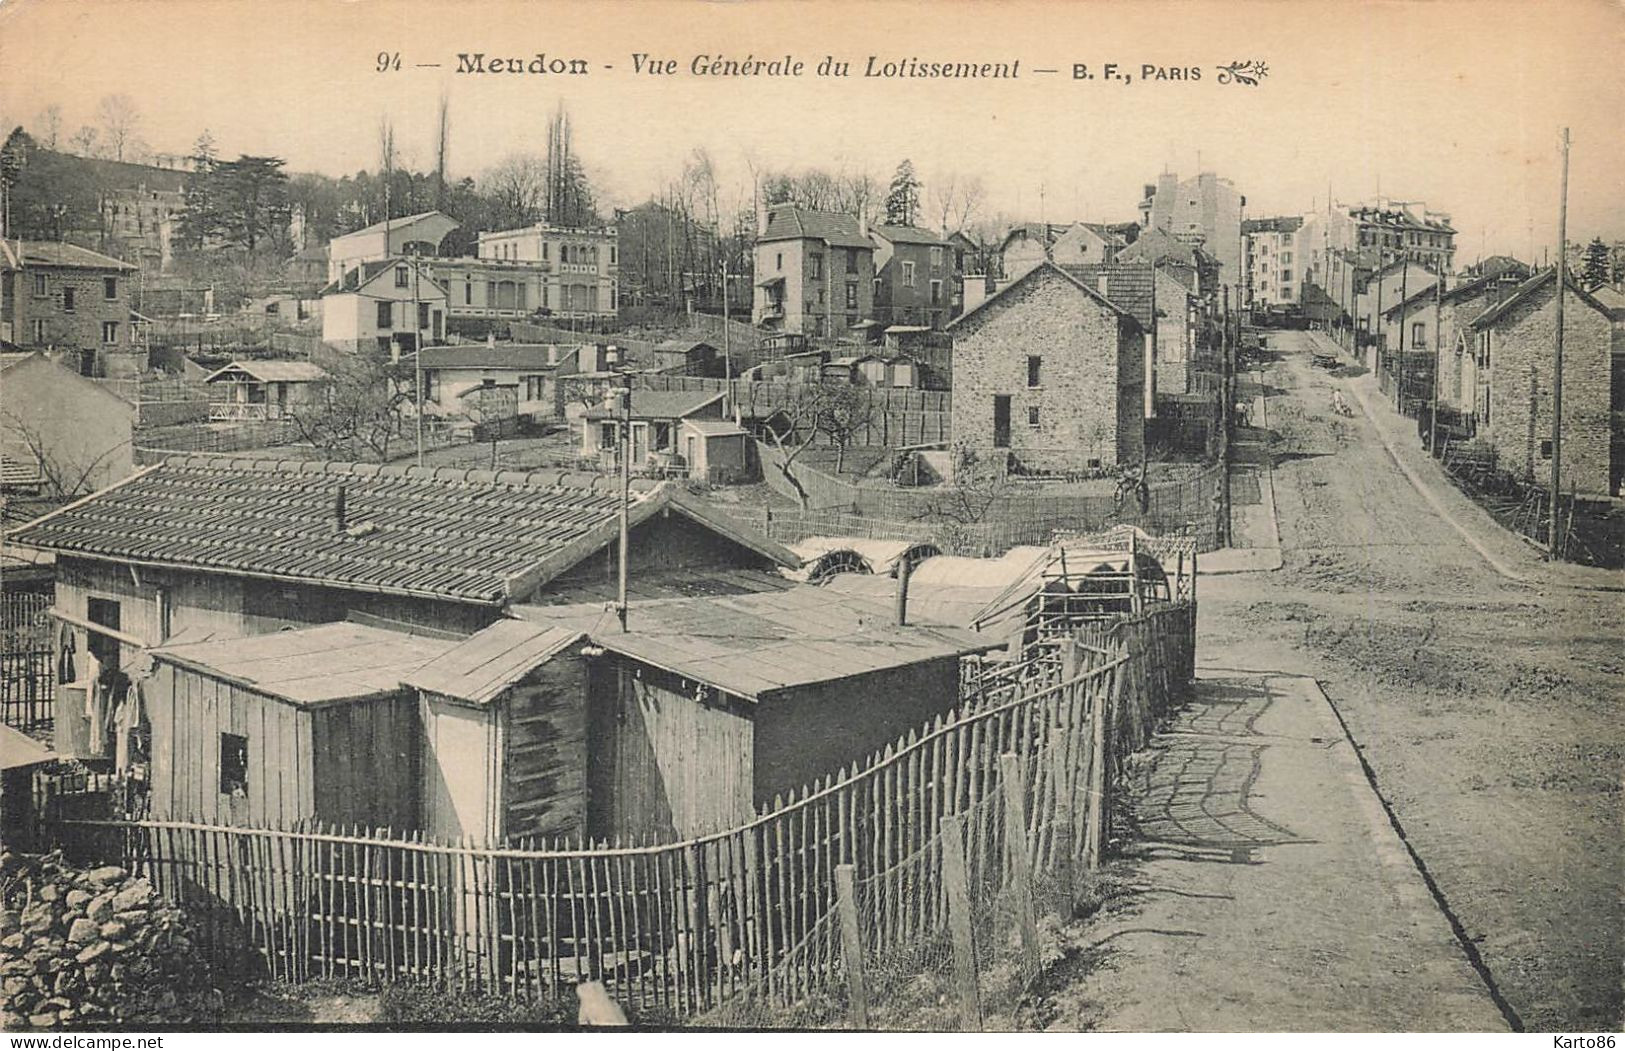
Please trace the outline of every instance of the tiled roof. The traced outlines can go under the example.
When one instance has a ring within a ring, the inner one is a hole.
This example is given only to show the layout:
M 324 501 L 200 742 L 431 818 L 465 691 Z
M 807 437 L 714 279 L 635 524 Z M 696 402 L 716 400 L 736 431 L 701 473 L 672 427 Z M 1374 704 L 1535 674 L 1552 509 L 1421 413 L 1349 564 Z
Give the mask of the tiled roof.
M 878 225 L 872 228 L 873 233 L 895 244 L 914 244 L 934 246 L 947 246 L 947 241 L 928 230 L 910 225 Z
M 1278 233 L 1288 233 L 1295 232 L 1303 226 L 1303 218 L 1299 216 L 1280 216 L 1248 219 L 1242 221 L 1242 234 L 1273 232 Z
M 103 270 L 135 271 L 136 266 L 91 250 L 63 242 L 23 241 L 0 241 L 0 263 L 7 269 L 34 266 Z
M 1109 298 L 1101 295 L 1097 288 L 1083 281 L 1052 261 L 1045 259 L 1003 286 L 996 292 L 970 310 L 949 321 L 947 328 L 955 329 L 968 319 L 975 317 L 994 304 L 1002 304 L 1007 294 L 1041 272 L 1053 272 L 1081 290 L 1091 298 L 1108 307 L 1123 317 L 1135 318 L 1134 314 Z
M 394 265 L 395 260 L 374 260 L 346 270 L 340 278 L 331 282 L 318 293 L 323 296 L 343 292 L 354 292 L 380 273 Z
M 757 238 L 758 242 L 799 239 L 817 239 L 836 246 L 873 249 L 873 243 L 863 234 L 860 220 L 854 215 L 814 211 L 794 205 L 782 204 L 770 206 L 766 231 Z
M 526 591 L 590 553 L 597 531 L 608 540 L 616 521 L 618 480 L 580 472 L 489 472 L 374 465 L 194 457 L 173 459 L 23 527 L 7 537 L 8 542 L 68 554 L 495 605 Z M 644 514 L 655 504 L 653 483 L 633 482 Z M 338 530 L 335 504 L 341 487 L 345 495 L 345 531 Z
M 425 369 L 455 369 L 459 368 L 508 369 L 520 371 L 546 371 L 556 368 L 559 363 L 575 357 L 580 348 L 575 345 L 541 344 L 504 344 L 490 345 L 482 343 L 452 346 L 426 347 L 418 357 L 418 364 Z M 549 357 L 550 349 L 554 354 L 554 360 L 550 364 Z
M 156 659 L 248 687 L 303 707 L 309 707 L 380 696 L 401 690 L 403 677 L 457 646 L 457 642 L 348 622 L 341 622 L 254 636 L 162 646 L 152 651 Z
M 600 606 L 516 606 L 513 613 L 538 623 L 583 629 L 602 647 L 738 696 L 755 699 L 784 689 L 993 649 L 1002 643 L 956 627 L 896 626 L 889 601 L 841 594 L 820 587 L 800 586 L 786 590 L 689 600 L 654 601 L 630 606 L 627 632 L 621 632 Z
M 439 215 L 446 225 L 447 232 L 460 226 L 455 220 L 441 212 L 432 210 L 427 212 L 384 220 L 345 234 L 337 235 L 332 239 L 336 240 L 346 237 L 382 232 L 387 226 L 393 232 L 407 226 L 416 225 Z
M 680 419 L 724 397 L 721 391 L 670 391 L 634 390 L 631 394 L 630 415 L 636 419 Z M 619 411 L 594 406 L 583 415 L 594 419 L 619 416 Z
M 1509 295 L 1492 305 L 1470 322 L 1471 327 L 1477 329 L 1493 325 L 1544 286 L 1551 283 L 1556 267 L 1548 267 L 1516 287 Z M 1581 301 L 1611 318 L 1610 310 L 1582 288 L 1570 274 L 1565 274 L 1565 288 Z
M 268 360 L 262 361 L 248 360 L 244 361 L 234 361 L 207 376 L 204 382 L 212 382 L 228 372 L 239 371 L 260 382 L 313 382 L 328 379 L 328 373 L 317 365 L 306 361 Z
M 1156 229 L 1148 229 L 1143 231 L 1137 240 L 1120 251 L 1117 256 L 1119 262 L 1133 261 L 1154 262 L 1169 259 L 1193 267 L 1198 266 L 1205 253 L 1196 247 L 1178 240 L 1164 231 Z
M 1144 263 L 1136 264 L 1099 264 L 1066 265 L 1061 268 L 1087 286 L 1103 293 L 1107 299 L 1132 315 L 1148 332 L 1153 324 L 1154 284 L 1154 270 Z M 1105 290 L 1100 289 L 1100 281 L 1104 276 L 1106 283 Z

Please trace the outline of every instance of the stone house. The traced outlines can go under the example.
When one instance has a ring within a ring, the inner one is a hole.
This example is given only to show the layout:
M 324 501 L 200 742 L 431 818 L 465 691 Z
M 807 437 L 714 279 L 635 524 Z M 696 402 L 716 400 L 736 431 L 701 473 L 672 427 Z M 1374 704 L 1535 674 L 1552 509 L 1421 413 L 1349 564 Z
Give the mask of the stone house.
M 1145 369 L 1146 417 L 1154 413 L 1154 392 L 1186 394 L 1200 316 L 1200 301 L 1188 283 L 1194 281 L 1194 272 L 1174 265 L 1155 266 L 1138 262 L 1062 267 L 1069 273 L 1136 317 L 1145 335 Z
M 1538 484 L 1549 479 L 1552 450 L 1552 364 L 1555 340 L 1556 286 L 1553 269 L 1548 267 L 1470 322 L 1475 360 L 1474 410 L 1478 436 L 1495 448 L 1501 469 Z M 1607 499 L 1614 473 L 1611 457 L 1612 322 L 1608 310 L 1569 277 L 1565 283 L 1561 487 L 1584 497 Z
M 948 242 L 927 230 L 918 227 L 901 225 L 880 225 L 871 229 L 870 235 L 875 245 L 874 313 L 883 324 L 922 325 L 937 330 L 958 313 L 957 302 L 962 293 L 959 275 L 955 268 L 955 252 Z
M 496 388 L 512 391 L 511 405 L 515 414 L 539 425 L 564 419 L 564 395 L 560 385 L 561 378 L 576 373 L 582 348 L 578 345 L 495 343 L 425 348 L 416 359 L 424 385 L 423 410 L 427 416 L 452 419 L 463 418 L 484 422 L 485 407 L 468 395 Z
M 0 340 L 26 350 L 70 351 L 78 355 L 77 368 L 82 375 L 127 376 L 145 372 L 145 352 L 135 339 L 131 300 L 138 268 L 114 258 L 68 243 L 0 240 Z
M 1060 265 L 1093 265 L 1113 262 L 1126 241 L 1107 224 L 1076 222 L 1069 225 L 1026 223 L 1012 228 L 1005 236 L 1001 249 L 1002 275 L 1015 276 L 1048 257 Z
M 1135 316 L 1062 268 L 1046 260 L 1005 286 L 998 293 L 951 323 L 955 383 L 951 428 L 955 444 L 1032 470 L 1075 469 L 1138 463 L 1144 459 L 1145 336 Z
M 1465 327 L 1489 307 L 1509 296 L 1530 273 L 1519 263 L 1519 269 L 1476 277 L 1436 294 L 1437 285 L 1430 285 L 1416 292 L 1387 312 L 1390 320 L 1387 329 L 1396 333 L 1402 325 L 1407 331 L 1407 350 L 1438 352 L 1439 404 L 1457 409 L 1468 409 L 1472 403 L 1474 357 L 1471 338 Z
M 831 337 L 845 332 L 872 318 L 876 271 L 875 248 L 865 222 L 858 216 L 814 211 L 790 204 L 768 206 L 758 215 L 758 232 L 753 254 L 755 281 L 752 322 L 772 332 Z

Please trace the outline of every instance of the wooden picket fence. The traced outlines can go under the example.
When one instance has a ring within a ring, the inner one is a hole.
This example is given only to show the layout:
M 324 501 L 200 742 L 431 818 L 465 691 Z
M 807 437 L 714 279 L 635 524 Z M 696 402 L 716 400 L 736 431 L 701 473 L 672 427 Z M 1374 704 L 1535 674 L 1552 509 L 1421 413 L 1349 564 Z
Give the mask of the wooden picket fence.
M 228 827 L 169 821 L 69 821 L 55 830 L 70 854 L 93 855 L 143 870 L 165 894 L 191 909 L 212 952 L 249 958 L 264 975 L 292 982 L 336 976 L 378 984 L 409 978 L 524 997 L 561 993 L 580 981 L 598 979 L 625 1005 L 689 1019 L 746 996 L 785 1006 L 818 996 L 849 996 L 853 957 L 843 951 L 836 869 L 864 885 L 866 953 L 937 939 L 953 920 L 944 858 L 957 861 L 977 884 L 1021 890 L 1040 873 L 1069 872 L 1078 861 L 1097 864 L 1108 839 L 1110 787 L 1125 760 L 1177 701 L 1194 668 L 1194 602 L 1177 602 L 1131 617 L 1092 625 L 1062 647 L 1019 665 L 973 667 L 963 680 L 961 707 L 891 745 L 855 769 L 839 771 L 781 800 L 752 822 L 725 832 L 672 844 L 511 843 L 496 847 L 427 841 L 420 835 L 309 824 L 285 829 Z M 1013 837 L 1010 814 L 1020 814 L 1023 836 Z

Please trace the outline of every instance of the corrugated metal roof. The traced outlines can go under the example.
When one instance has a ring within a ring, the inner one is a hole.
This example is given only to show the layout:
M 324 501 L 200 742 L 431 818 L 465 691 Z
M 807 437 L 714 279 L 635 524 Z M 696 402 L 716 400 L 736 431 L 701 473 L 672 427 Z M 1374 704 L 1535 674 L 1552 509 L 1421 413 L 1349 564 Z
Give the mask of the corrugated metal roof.
M 151 651 L 155 659 L 251 688 L 302 707 L 375 697 L 401 689 L 404 677 L 458 645 L 455 641 L 408 634 L 362 624 L 343 622 L 262 635 L 160 647 Z
M 405 677 L 406 685 L 476 704 L 485 704 L 565 648 L 586 637 L 579 629 L 545 626 L 521 620 L 501 620 L 483 629 Z
M 988 650 L 998 645 L 970 632 L 943 626 L 895 626 L 888 603 L 813 587 L 798 587 L 783 591 L 690 600 L 658 601 L 632 605 L 625 633 L 601 606 L 515 606 L 514 614 L 536 622 L 584 630 L 599 646 L 750 700 L 791 687 L 834 681 L 862 674 Z

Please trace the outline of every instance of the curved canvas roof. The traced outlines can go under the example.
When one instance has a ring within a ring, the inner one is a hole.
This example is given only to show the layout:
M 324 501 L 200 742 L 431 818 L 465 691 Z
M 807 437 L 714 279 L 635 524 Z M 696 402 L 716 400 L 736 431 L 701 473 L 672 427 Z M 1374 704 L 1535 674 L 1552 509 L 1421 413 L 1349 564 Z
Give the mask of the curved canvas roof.
M 848 555 L 856 559 L 865 573 L 884 576 L 894 576 L 899 562 L 907 558 L 919 565 L 923 560 L 940 555 L 940 548 L 930 542 L 846 537 L 810 537 L 790 546 L 790 550 L 804 561 L 799 569 L 785 571 L 785 575 L 793 579 L 816 582 L 830 575 L 835 560 Z

